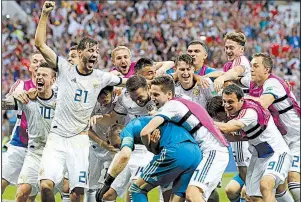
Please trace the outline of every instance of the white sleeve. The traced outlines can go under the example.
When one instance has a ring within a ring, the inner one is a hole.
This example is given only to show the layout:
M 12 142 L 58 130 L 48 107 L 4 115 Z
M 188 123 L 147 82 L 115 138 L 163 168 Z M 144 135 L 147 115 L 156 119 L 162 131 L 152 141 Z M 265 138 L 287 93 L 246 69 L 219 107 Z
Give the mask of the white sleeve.
M 255 126 L 253 125 L 257 125 L 258 120 L 258 116 L 256 111 L 252 109 L 243 109 L 243 111 L 242 109 L 236 119 L 237 120 L 243 123 L 246 127 L 250 125 Z
M 179 103 L 181 102 L 171 100 L 171 101 L 166 102 L 158 111 L 155 115 L 156 116 L 160 116 L 168 120 L 170 120 L 178 114 L 178 110 L 179 110 L 181 106 L 179 106 Z
M 204 89 L 200 87 L 200 88 L 201 95 L 202 93 L 207 101 L 211 99 L 213 96 L 212 92 L 216 91 L 214 89 L 214 85 L 211 79 L 210 78 L 206 78 L 206 79 L 209 83 L 209 87 L 205 89 Z
M 278 80 L 274 78 L 269 78 L 271 79 L 266 80 L 263 86 L 263 93 L 261 94 L 270 94 L 274 96 L 276 100 L 286 95 L 286 92 L 282 85 Z
M 122 99 L 123 94 L 119 96 L 118 97 L 118 98 L 114 107 L 114 111 L 118 114 L 122 115 L 126 115 L 128 114 L 127 111 L 126 107 L 123 105 L 123 97 Z
M 100 77 L 101 77 L 100 80 L 102 82 L 102 86 L 117 86 L 121 84 L 122 82 L 122 78 L 115 75 L 111 73 L 107 72 L 102 72 L 101 70 L 97 70 L 101 72 Z
M 19 92 L 23 90 L 24 88 L 24 81 L 23 81 L 19 79 L 11 86 L 9 93 L 4 97 L 8 98 L 13 92 Z
M 240 75 L 238 76 L 244 76 L 251 73 L 250 72 L 251 67 L 250 63 L 246 57 L 245 56 L 241 56 L 236 58 L 235 58 L 233 63 L 232 66 L 232 67 L 239 66 L 239 65 L 243 67 L 244 67 L 245 71 Z
M 57 62 L 56 60 L 57 64 L 56 63 L 57 71 L 57 78 L 58 80 L 60 76 L 61 77 L 68 73 L 71 69 L 72 69 L 76 67 L 70 63 L 64 58 L 57 56 Z

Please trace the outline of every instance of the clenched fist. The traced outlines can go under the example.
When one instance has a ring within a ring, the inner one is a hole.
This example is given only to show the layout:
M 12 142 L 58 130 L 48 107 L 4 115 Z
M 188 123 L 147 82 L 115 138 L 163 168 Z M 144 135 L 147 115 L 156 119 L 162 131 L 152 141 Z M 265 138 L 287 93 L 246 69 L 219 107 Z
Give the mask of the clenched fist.
M 45 1 L 44 5 L 43 6 L 42 12 L 46 14 L 48 14 L 53 10 L 55 6 L 55 2 L 53 1 Z

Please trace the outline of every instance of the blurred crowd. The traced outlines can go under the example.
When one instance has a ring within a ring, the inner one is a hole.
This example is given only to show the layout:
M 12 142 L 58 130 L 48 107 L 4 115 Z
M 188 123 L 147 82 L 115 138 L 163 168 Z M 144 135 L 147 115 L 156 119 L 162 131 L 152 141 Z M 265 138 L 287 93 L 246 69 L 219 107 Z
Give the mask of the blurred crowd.
M 221 68 L 226 60 L 223 50 L 223 35 L 230 31 L 241 31 L 247 35 L 246 54 L 249 58 L 255 52 L 269 52 L 274 55 L 275 65 L 275 73 L 290 81 L 294 88 L 294 94 L 300 100 L 300 18 L 297 12 L 290 9 L 280 13 L 277 3 L 273 1 L 241 1 L 233 3 L 222 1 L 191 1 L 187 0 L 169 1 L 151 1 L 141 0 L 134 1 L 56 1 L 56 8 L 51 14 L 47 35 L 47 44 L 53 48 L 60 56 L 66 56 L 70 47 L 82 37 L 88 35 L 100 41 L 100 57 L 98 67 L 107 70 L 111 67 L 110 54 L 113 48 L 118 45 L 125 45 L 131 49 L 134 61 L 141 57 L 151 57 L 154 61 L 173 60 L 175 56 L 186 51 L 187 44 L 194 39 L 200 39 L 205 40 L 209 47 L 210 53 L 207 61 L 208 65 L 214 68 Z M 24 1 L 18 0 L 19 4 L 29 16 L 24 24 L 16 18 L 2 17 L 2 97 L 6 94 L 13 83 L 19 78 L 24 79 L 29 78 L 27 67 L 29 63 L 28 57 L 30 53 L 34 51 L 34 35 L 44 1 Z M 2 112 L 3 116 L 10 117 L 6 112 Z

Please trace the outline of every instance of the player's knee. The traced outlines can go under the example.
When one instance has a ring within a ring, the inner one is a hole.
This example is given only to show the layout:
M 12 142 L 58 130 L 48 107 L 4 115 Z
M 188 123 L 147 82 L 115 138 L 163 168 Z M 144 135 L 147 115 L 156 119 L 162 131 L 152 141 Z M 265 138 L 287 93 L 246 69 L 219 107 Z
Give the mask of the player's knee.
M 40 183 L 41 190 L 41 194 L 52 194 L 53 192 L 54 187 L 54 183 L 52 181 L 48 180 L 42 180 Z
M 65 178 L 64 177 L 63 186 L 63 192 L 65 193 L 69 193 L 69 180 Z
M 265 176 L 261 179 L 260 186 L 260 190 L 263 195 L 267 193 L 272 191 L 274 187 L 275 183 L 275 181 L 273 177 L 271 176 Z
M 296 172 L 289 172 L 288 175 L 288 182 L 296 182 L 300 183 L 300 173 Z
M 234 187 L 230 186 L 226 186 L 225 188 L 225 192 L 228 198 L 231 199 L 236 198 L 239 194 L 238 190 L 234 189 Z
M 202 193 L 203 193 L 201 189 L 197 187 L 193 186 L 189 186 L 186 191 L 186 201 L 190 202 L 201 201 L 199 200 L 203 201 L 201 195 L 202 197 Z
M 22 184 L 18 186 L 16 196 L 17 201 L 26 201 L 28 198 L 31 192 L 31 186 L 27 184 Z
M 103 199 L 104 200 L 108 200 L 109 201 L 116 200 L 117 196 L 117 195 L 116 191 L 111 188 L 104 194 Z
M 4 191 L 6 188 L 9 184 L 10 183 L 6 180 L 2 178 L 2 184 L 1 185 L 2 191 L 3 193 L 3 189 Z
M 80 195 L 84 195 L 84 188 L 79 187 L 76 187 L 71 191 L 71 195 L 74 197 L 79 197 Z

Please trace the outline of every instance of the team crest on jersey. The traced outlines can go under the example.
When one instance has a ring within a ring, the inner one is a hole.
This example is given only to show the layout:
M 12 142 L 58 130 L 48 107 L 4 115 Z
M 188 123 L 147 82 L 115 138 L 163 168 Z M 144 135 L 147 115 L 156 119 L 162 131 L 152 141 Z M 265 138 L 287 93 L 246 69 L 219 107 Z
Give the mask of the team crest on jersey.
M 154 105 L 150 104 L 149 103 L 146 107 L 148 111 L 151 111 L 155 109 Z
M 193 95 L 197 96 L 200 95 L 200 92 L 198 88 L 194 88 L 193 91 Z
M 93 83 L 93 88 L 98 88 L 99 86 L 99 82 L 96 80 L 94 80 Z

